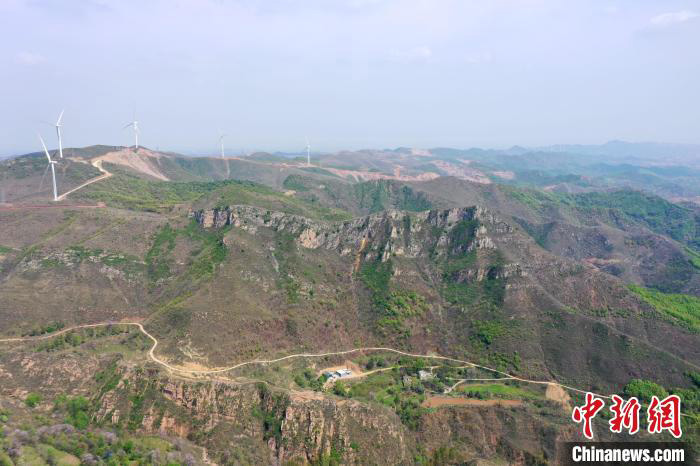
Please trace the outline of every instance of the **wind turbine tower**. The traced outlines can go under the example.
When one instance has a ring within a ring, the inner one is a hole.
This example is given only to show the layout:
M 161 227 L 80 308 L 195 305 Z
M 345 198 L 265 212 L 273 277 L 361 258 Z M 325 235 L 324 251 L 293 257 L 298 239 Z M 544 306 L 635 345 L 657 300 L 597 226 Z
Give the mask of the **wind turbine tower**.
M 58 139 L 59 153 L 60 158 L 63 159 L 62 137 L 62 119 L 64 112 L 64 110 L 62 110 L 55 125 L 57 135 Z
M 138 151 L 138 137 L 140 130 L 139 132 L 138 121 L 136 120 L 136 116 L 134 112 L 134 117 L 133 121 L 124 126 L 123 129 L 125 129 L 129 127 L 132 127 L 134 132 L 135 142 L 135 150 Z
M 45 153 L 48 160 L 48 163 L 51 169 L 53 185 L 53 189 L 54 201 L 58 201 L 57 188 L 55 173 L 55 165 L 57 161 L 52 160 L 48 150 L 42 137 L 38 135 L 42 145 Z
M 311 166 L 310 161 L 310 146 L 309 141 L 307 136 L 306 141 L 307 160 L 307 166 L 309 167 Z
M 221 157 L 222 159 L 225 158 L 224 141 L 225 134 L 220 134 L 219 141 L 220 145 Z

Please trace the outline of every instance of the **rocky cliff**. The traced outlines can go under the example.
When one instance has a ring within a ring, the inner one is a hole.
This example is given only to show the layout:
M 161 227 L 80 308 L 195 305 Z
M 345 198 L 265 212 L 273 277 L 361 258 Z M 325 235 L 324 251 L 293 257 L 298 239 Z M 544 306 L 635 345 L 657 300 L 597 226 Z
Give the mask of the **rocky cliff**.
M 236 454 L 241 462 L 280 465 L 292 462 L 307 464 L 335 454 L 341 455 L 345 464 L 386 464 L 389 457 L 392 464 L 401 464 L 407 461 L 413 449 L 410 437 L 396 414 L 388 409 L 351 400 L 339 400 L 314 392 L 291 392 L 270 388 L 264 383 L 196 382 L 162 376 L 155 372 L 127 371 L 117 388 L 101 397 L 96 418 L 101 421 L 142 430 L 146 432 L 187 437 L 207 447 L 210 455 L 226 463 L 236 462 Z M 135 407 L 133 399 L 139 399 L 142 405 Z
M 339 398 L 316 392 L 279 390 L 262 383 L 200 382 L 171 378 L 154 370 L 144 372 L 126 369 L 119 385 L 99 398 L 96 420 L 153 434 L 185 437 L 207 448 L 209 457 L 222 464 L 317 464 L 332 457 L 344 464 L 413 464 L 417 454 L 431 456 L 440 449 L 449 450 L 455 462 L 499 457 L 513 464 L 529 464 L 554 458 L 556 441 L 570 434 L 570 425 L 556 430 L 552 424 L 556 419 L 536 416 L 527 408 L 482 407 L 466 408 L 443 408 L 427 413 L 417 430 L 408 430 L 394 412 L 380 405 Z
M 203 228 L 220 228 L 229 226 L 253 233 L 259 228 L 263 227 L 293 235 L 299 246 L 308 249 L 321 248 L 334 251 L 344 256 L 360 251 L 367 261 L 378 256 L 383 263 L 393 256 L 411 258 L 434 255 L 445 255 L 451 252 L 465 253 L 475 249 L 497 249 L 492 234 L 501 237 L 512 235 L 514 229 L 485 208 L 478 206 L 411 213 L 393 210 L 342 222 L 324 222 L 312 220 L 304 217 L 247 206 L 231 206 L 225 208 L 195 211 L 189 213 Z M 453 228 L 464 222 L 472 222 L 474 226 L 473 238 L 466 238 L 458 244 L 450 238 Z M 506 273 L 520 273 L 517 264 L 513 264 Z

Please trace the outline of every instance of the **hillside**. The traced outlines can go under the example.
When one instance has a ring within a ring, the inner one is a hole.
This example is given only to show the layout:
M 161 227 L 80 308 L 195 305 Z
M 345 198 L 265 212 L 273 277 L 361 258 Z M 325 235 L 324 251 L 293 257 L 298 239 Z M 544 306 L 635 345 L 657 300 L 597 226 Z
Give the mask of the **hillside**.
M 136 460 L 153 454 L 155 464 L 187 460 L 193 464 L 206 463 L 205 453 L 219 464 L 262 463 L 378 464 L 389 455 L 396 463 L 453 464 L 492 458 L 519 464 L 554 461 L 557 442 L 574 438 L 578 427 L 570 422 L 570 410 L 581 394 L 558 384 L 606 394 L 630 392 L 636 379 L 683 395 L 685 411 L 696 416 L 700 365 L 698 242 L 700 232 L 697 208 L 630 189 L 564 193 L 443 176 L 427 180 L 379 178 L 361 182 L 323 169 L 276 165 L 288 162 L 262 156 L 249 160 L 193 159 L 141 149 L 137 152 L 96 150 L 84 159 L 66 158 L 65 173 L 94 169 L 75 181 L 100 175 L 96 162 L 112 175 L 77 190 L 60 203 L 48 205 L 43 192 L 14 198 L 12 208 L 0 209 L 0 338 L 18 338 L 0 343 L 0 375 L 7 375 L 0 394 L 0 419 L 10 434 L 0 445 L 7 456 L 24 461 L 58 455 L 74 461 L 83 454 L 104 455 L 108 437 L 113 455 Z M 2 163 L 13 184 L 41 176 L 38 156 L 26 156 Z M 399 151 L 375 165 L 357 166 L 351 170 L 387 169 L 399 158 L 426 160 L 427 154 Z M 329 384 L 322 372 L 339 367 L 351 367 L 355 378 Z M 76 442 L 95 442 L 86 451 L 69 447 L 46 429 L 67 435 Z M 691 443 L 699 433 L 691 417 L 685 429 Z M 232 170 L 224 179 L 214 178 L 220 163 Z M 602 420 L 596 430 L 604 437 L 606 429 Z M 33 393 L 41 400 L 27 403 Z

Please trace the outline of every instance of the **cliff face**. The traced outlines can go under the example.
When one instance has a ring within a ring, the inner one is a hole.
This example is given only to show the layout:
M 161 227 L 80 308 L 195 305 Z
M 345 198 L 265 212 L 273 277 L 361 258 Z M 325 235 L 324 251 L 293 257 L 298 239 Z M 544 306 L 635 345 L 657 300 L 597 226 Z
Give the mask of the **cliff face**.
M 344 464 L 411 464 L 417 454 L 430 457 L 439 449 L 448 449 L 455 463 L 498 457 L 516 465 L 529 464 L 551 460 L 556 455 L 556 443 L 569 437 L 576 426 L 554 426 L 557 420 L 537 415 L 524 407 L 511 408 L 499 407 L 442 408 L 426 413 L 416 431 L 407 429 L 395 413 L 380 405 L 333 397 L 316 392 L 273 389 L 262 383 L 240 383 L 211 381 L 191 381 L 169 377 L 158 372 L 124 369 L 124 377 L 117 387 L 97 399 L 96 420 L 152 434 L 185 437 L 207 448 L 209 457 L 220 464 L 317 464 L 320 459 L 334 457 Z
M 321 248 L 334 251 L 343 256 L 360 251 L 368 261 L 378 255 L 383 263 L 392 256 L 411 258 L 433 255 L 440 256 L 455 252 L 465 253 L 475 249 L 497 249 L 492 235 L 507 237 L 514 232 L 513 228 L 486 209 L 478 206 L 410 213 L 392 210 L 343 222 L 323 222 L 311 220 L 304 217 L 247 206 L 232 206 L 220 209 L 194 211 L 189 214 L 204 228 L 218 228 L 230 226 L 254 233 L 259 228 L 263 227 L 294 235 L 298 246 L 308 249 Z M 471 222 L 476 226 L 470 241 L 456 242 L 451 234 L 452 229 L 464 222 Z M 517 269 L 512 267 L 511 273 Z
M 341 452 L 345 464 L 400 464 L 406 462 L 412 451 L 412 441 L 395 413 L 389 410 L 351 400 L 336 400 L 315 392 L 290 392 L 270 389 L 264 384 L 240 384 L 210 381 L 196 382 L 157 376 L 153 372 L 147 380 L 135 372 L 128 373 L 118 387 L 101 398 L 96 418 L 110 423 L 126 425 L 151 433 L 187 437 L 205 446 L 211 456 L 227 462 L 233 461 L 233 453 L 244 455 L 246 462 L 279 465 L 295 462 L 306 464 L 331 455 L 335 452 Z M 140 414 L 134 412 L 133 397 L 143 397 Z

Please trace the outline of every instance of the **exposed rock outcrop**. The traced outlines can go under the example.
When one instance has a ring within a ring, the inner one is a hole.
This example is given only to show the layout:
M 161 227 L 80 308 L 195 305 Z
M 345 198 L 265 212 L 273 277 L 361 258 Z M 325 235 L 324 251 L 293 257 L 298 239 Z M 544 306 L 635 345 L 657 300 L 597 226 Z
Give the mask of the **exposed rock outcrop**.
M 378 254 L 384 262 L 393 255 L 412 258 L 423 255 L 447 253 L 448 248 L 462 248 L 464 253 L 474 249 L 496 249 L 496 243 L 492 235 L 509 235 L 514 229 L 485 208 L 478 206 L 410 213 L 392 210 L 343 222 L 322 222 L 295 215 L 247 206 L 232 206 L 224 208 L 189 212 L 203 228 L 218 228 L 231 226 L 253 232 L 260 227 L 266 227 L 294 235 L 299 246 L 309 249 L 323 248 L 335 251 L 342 255 L 361 250 L 368 258 Z M 462 222 L 472 222 L 474 226 L 473 238 L 457 238 L 462 244 L 456 245 L 451 231 Z M 431 235 L 438 234 L 436 245 Z M 512 274 L 520 268 L 515 267 L 508 273 Z

